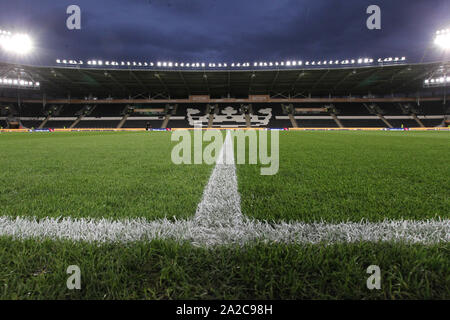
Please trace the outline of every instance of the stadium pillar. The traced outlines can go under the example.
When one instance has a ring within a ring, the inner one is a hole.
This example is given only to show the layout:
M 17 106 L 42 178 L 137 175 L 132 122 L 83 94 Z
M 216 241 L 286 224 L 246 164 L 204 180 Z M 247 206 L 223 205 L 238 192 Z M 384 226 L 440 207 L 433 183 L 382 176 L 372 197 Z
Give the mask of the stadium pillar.
M 379 114 L 376 115 L 380 118 L 378 119 L 382 120 L 389 128 L 393 128 L 393 127 L 387 120 L 383 115 Z
M 340 121 L 336 115 L 337 114 L 331 113 L 331 115 L 334 120 L 338 126 L 340 128 L 344 128 L 344 126 L 341 121 Z
M 290 114 L 288 115 L 290 120 L 293 127 L 294 128 L 298 128 L 298 125 L 296 120 L 293 114 L 292 113 L 288 113 Z
M 420 127 L 425 128 L 424 124 L 422 123 L 420 119 L 419 119 L 415 113 L 411 113 L 411 115 L 416 122 L 418 123 Z
M 125 114 L 123 118 L 121 120 L 116 128 L 118 129 L 122 128 L 125 123 L 127 120 L 129 116 L 129 114 Z
M 166 129 L 169 121 L 171 117 L 171 114 L 167 114 L 165 117 L 165 118 L 161 126 L 162 129 Z
M 43 121 L 39 126 L 38 128 L 40 129 L 44 128 L 44 127 L 50 119 L 51 118 L 51 114 L 49 114 Z

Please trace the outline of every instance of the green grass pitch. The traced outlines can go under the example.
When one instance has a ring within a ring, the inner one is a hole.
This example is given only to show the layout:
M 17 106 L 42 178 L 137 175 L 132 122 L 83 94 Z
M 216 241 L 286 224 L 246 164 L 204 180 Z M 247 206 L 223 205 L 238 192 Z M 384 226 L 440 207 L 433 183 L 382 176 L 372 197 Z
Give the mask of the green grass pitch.
M 213 166 L 203 165 L 173 165 L 171 161 L 171 149 L 173 144 L 170 140 L 170 135 L 163 132 L 148 133 L 117 133 L 75 132 L 77 133 L 29 134 L 5 134 L 0 136 L 3 153 L 0 159 L 0 167 L 4 169 L 0 174 L 0 199 L 2 215 L 44 217 L 72 217 L 109 218 L 113 219 L 142 217 L 148 219 L 153 219 L 167 217 L 180 219 L 193 216 Z
M 0 299 L 422 299 L 450 299 L 450 246 L 448 242 L 430 245 L 398 243 L 371 243 L 299 245 L 256 243 L 243 246 L 225 246 L 206 248 L 160 240 L 145 243 L 109 244 L 45 240 L 14 240 L 7 236 L 0 236 Z M 387 219 L 405 219 L 418 220 L 450 218 L 450 187 L 449 182 L 450 132 L 361 132 L 280 132 L 280 169 L 276 176 L 260 176 L 259 165 L 237 165 L 237 176 L 243 214 L 251 218 L 272 221 L 324 221 L 332 223 L 367 220 L 375 222 Z M 192 218 L 213 169 L 211 165 L 172 165 L 170 133 L 159 132 L 119 133 L 68 133 L 0 134 L 0 216 L 43 218 L 47 217 L 104 218 L 115 220 L 130 218 L 160 219 L 165 217 L 179 220 Z M 82 290 L 68 290 L 66 268 L 75 263 L 82 269 Z M 366 267 L 374 264 L 381 267 L 381 290 L 368 290 L 366 286 Z
M 381 221 L 385 219 L 403 219 L 424 220 L 432 218 L 450 218 L 450 185 L 448 181 L 450 174 L 450 132 L 343 132 L 290 132 L 280 134 L 280 168 L 278 174 L 271 176 L 260 176 L 259 166 L 238 165 L 239 192 L 241 193 L 243 213 L 255 218 L 272 221 L 317 221 L 338 222 L 367 220 L 372 221 Z

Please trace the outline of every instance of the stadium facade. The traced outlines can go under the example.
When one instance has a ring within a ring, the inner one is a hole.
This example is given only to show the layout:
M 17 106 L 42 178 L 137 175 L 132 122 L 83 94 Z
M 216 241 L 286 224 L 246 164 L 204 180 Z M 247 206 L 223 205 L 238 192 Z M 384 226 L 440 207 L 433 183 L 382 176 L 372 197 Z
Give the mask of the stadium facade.
M 0 63 L 0 126 L 5 129 L 20 128 L 65 128 L 69 129 L 92 128 L 118 129 L 135 128 L 192 128 L 199 121 L 206 128 L 441 128 L 450 126 L 450 109 L 448 101 L 446 74 L 450 67 L 450 62 L 411 64 L 404 63 L 365 66 L 313 67 L 300 66 L 285 68 L 253 68 L 219 70 L 215 69 L 185 70 L 178 68 L 155 68 L 80 66 L 63 66 L 45 67 Z M 445 79 L 441 82 L 430 83 L 428 79 Z

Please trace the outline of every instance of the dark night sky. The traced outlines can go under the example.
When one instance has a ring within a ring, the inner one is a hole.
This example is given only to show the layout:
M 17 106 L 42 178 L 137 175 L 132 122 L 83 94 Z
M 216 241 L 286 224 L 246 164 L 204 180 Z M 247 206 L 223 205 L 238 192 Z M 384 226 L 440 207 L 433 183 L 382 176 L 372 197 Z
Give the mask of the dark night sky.
M 446 0 L 228 0 L 21 0 L 0 0 L 0 28 L 28 32 L 35 41 L 36 51 L 27 58 L 22 58 L 21 62 L 41 65 L 54 64 L 55 58 L 152 61 L 221 62 L 240 62 L 321 59 L 336 59 L 370 57 L 406 56 L 410 62 L 419 62 L 425 51 L 432 43 L 434 32 L 450 25 L 450 1 Z M 72 32 L 66 28 L 66 8 L 72 4 L 80 5 L 82 12 L 82 30 Z M 372 4 L 380 5 L 382 12 L 382 30 L 367 30 L 366 25 L 366 8 Z M 433 48 L 428 51 L 425 61 L 441 59 L 443 54 Z M 13 59 L 0 52 L 0 61 Z

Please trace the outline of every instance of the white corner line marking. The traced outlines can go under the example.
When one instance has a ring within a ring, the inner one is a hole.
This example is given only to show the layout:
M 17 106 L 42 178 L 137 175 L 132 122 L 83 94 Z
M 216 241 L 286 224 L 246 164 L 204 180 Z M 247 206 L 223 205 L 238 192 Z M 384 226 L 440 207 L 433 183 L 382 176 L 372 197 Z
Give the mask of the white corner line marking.
M 0 216 L 0 236 L 8 236 L 18 240 L 39 238 L 40 239 L 80 241 L 108 243 L 113 242 L 122 242 L 151 241 L 157 239 L 165 239 L 180 242 L 189 242 L 199 246 L 212 246 L 234 244 L 242 245 L 259 241 L 275 243 L 298 244 L 377 242 L 399 242 L 429 244 L 444 242 L 450 242 L 450 219 L 418 221 L 400 220 L 387 220 L 380 222 L 350 222 L 333 224 L 324 222 L 316 223 L 271 223 L 249 219 L 242 215 L 234 159 L 231 135 L 227 131 L 225 141 L 193 219 L 171 221 L 164 219 L 151 221 L 144 219 L 129 219 L 119 220 L 80 218 L 46 218 L 42 219 Z

